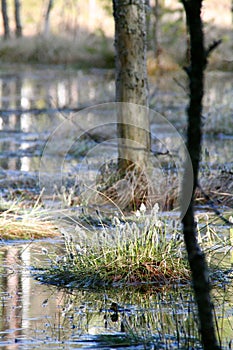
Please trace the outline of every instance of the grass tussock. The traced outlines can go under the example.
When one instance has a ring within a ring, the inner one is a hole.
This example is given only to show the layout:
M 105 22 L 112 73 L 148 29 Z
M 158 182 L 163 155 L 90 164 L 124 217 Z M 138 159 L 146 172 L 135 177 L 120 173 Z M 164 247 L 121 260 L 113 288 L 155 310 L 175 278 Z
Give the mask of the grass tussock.
M 101 231 L 88 232 L 84 231 L 79 228 L 75 234 L 71 235 L 64 232 L 65 250 L 64 254 L 60 256 L 49 256 L 50 262 L 49 267 L 41 271 L 37 270 L 36 274 L 36 278 L 45 283 L 49 283 L 61 286 L 85 288 L 96 288 L 127 285 L 153 284 L 157 288 L 163 285 L 168 285 L 180 283 L 187 283 L 191 277 L 187 266 L 187 262 L 183 257 L 184 248 L 183 243 L 177 230 L 173 229 L 171 233 L 167 233 L 167 225 L 158 218 L 158 206 L 155 206 L 150 217 L 144 215 L 145 206 L 142 205 L 133 221 L 120 221 L 117 217 L 113 218 L 112 227 L 107 229 L 103 227 Z
M 174 206 L 178 206 L 178 191 L 175 189 L 179 187 L 177 178 L 168 174 L 160 173 L 156 174 L 157 181 L 154 183 L 154 172 L 151 176 L 151 169 L 145 170 L 140 168 L 134 164 L 130 165 L 123 174 L 116 164 L 112 162 L 111 164 L 104 164 L 101 168 L 96 180 L 96 187 L 88 189 L 84 194 L 80 200 L 88 206 L 96 209 L 101 212 L 110 213 L 118 212 L 121 216 L 125 212 L 136 211 L 143 203 L 147 209 L 152 209 L 157 202 L 162 210 L 170 210 L 174 208 Z
M 91 205 L 96 207 L 100 210 L 103 208 L 111 208 L 115 211 L 117 210 L 122 213 L 125 210 L 137 210 L 143 202 L 147 207 L 153 207 L 156 201 L 153 202 L 153 185 L 151 180 L 144 171 L 134 164 L 130 165 L 123 174 L 121 170 L 118 169 L 117 164 L 104 164 L 97 179 L 97 189 L 91 192 L 90 201 Z
M 55 237 L 59 235 L 56 225 L 51 221 L 46 213 L 36 204 L 32 209 L 24 208 L 17 204 L 13 203 L 9 208 L 1 212 L 0 217 L 0 240 L 20 240 L 35 239 L 44 238 Z

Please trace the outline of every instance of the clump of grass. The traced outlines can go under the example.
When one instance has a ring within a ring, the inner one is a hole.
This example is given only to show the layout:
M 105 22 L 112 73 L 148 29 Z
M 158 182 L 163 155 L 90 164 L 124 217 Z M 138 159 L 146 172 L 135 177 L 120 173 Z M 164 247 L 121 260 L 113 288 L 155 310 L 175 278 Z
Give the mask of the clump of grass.
M 99 170 L 96 183 L 96 187 L 91 187 L 82 195 L 81 202 L 84 198 L 86 200 L 86 204 L 98 210 L 108 212 L 108 213 L 117 211 L 120 213 L 139 209 L 141 204 L 145 204 L 148 209 L 152 209 L 157 202 L 162 209 L 163 210 L 170 210 L 177 206 L 178 206 L 178 193 L 177 189 L 179 186 L 176 175 L 171 175 L 169 171 L 166 173 L 157 172 L 157 181 L 155 185 L 150 172 L 152 169 L 146 170 L 141 168 L 133 163 L 122 173 L 115 162 L 112 161 L 103 165 Z
M 97 231 L 93 232 L 84 232 L 79 228 L 77 233 L 78 243 L 76 243 L 73 237 L 65 232 L 63 232 L 65 243 L 65 253 L 61 256 L 49 256 L 50 260 L 50 265 L 47 269 L 43 269 L 41 274 L 38 270 L 35 277 L 43 282 L 68 287 L 95 288 L 128 285 L 152 284 L 156 287 L 179 283 L 188 283 L 190 276 L 186 259 L 183 259 L 183 243 L 179 236 L 177 229 L 173 228 L 171 233 L 167 233 L 167 225 L 158 218 L 158 205 L 153 208 L 152 213 L 149 217 L 144 214 L 145 206 L 142 205 L 133 221 L 127 220 L 120 221 L 117 217 L 113 219 L 113 224 L 114 228 L 103 228 L 101 232 Z
M 12 203 L 9 208 L 1 212 L 0 217 L 0 239 L 3 240 L 36 239 L 43 238 L 56 237 L 59 233 L 55 224 L 51 221 L 49 217 L 41 208 L 37 201 L 33 208 L 30 209 L 22 207 L 22 204 Z

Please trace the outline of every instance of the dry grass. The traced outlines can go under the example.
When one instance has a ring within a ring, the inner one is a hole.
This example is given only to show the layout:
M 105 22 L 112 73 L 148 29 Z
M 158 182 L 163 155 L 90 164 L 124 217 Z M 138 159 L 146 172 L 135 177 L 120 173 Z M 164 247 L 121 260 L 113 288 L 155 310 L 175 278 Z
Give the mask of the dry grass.
M 85 67 L 93 65 L 93 66 L 100 67 L 113 66 L 114 62 L 114 55 L 112 42 L 103 36 L 89 35 L 84 35 L 77 41 L 76 41 L 69 37 L 64 38 L 57 36 L 52 36 L 46 37 L 38 35 L 39 36 L 26 37 L 19 39 L 13 39 L 1 42 L 0 51 L 0 58 L 1 62 L 48 64 L 70 64 L 79 67 Z
M 124 174 L 122 174 L 121 170 L 117 170 L 117 164 L 114 164 L 109 167 L 105 165 L 102 167 L 101 172 L 97 178 L 97 184 L 96 188 L 90 188 L 84 195 L 88 206 L 94 207 L 101 211 L 122 211 L 138 210 L 143 202 L 147 209 L 152 208 L 157 202 L 163 208 L 167 207 L 171 208 L 172 203 L 169 199 L 169 193 L 174 191 L 173 187 L 174 185 L 174 179 L 170 180 L 170 185 L 168 186 L 170 176 L 158 176 L 155 184 L 154 179 L 150 175 L 150 169 L 145 171 L 134 164 L 128 167 Z M 161 193 L 161 189 L 163 189 L 163 193 Z
M 213 173 L 209 176 L 201 179 L 201 184 L 203 189 L 208 196 L 214 201 L 216 205 L 220 205 L 222 206 L 224 205 L 232 208 L 233 206 L 233 174 L 229 171 L 230 172 L 225 171 L 220 174 Z M 206 198 L 203 197 L 203 194 L 199 189 L 196 194 L 198 202 L 202 203 L 206 203 Z
M 132 166 L 128 168 L 124 176 L 117 169 L 117 165 L 115 163 L 110 167 L 103 166 L 101 172 L 97 178 L 97 184 L 95 188 L 89 188 L 79 199 L 79 203 L 85 204 L 88 208 L 93 208 L 102 212 L 110 213 L 118 211 L 120 213 L 138 210 L 143 202 L 147 209 L 151 209 L 157 202 L 162 210 L 171 210 L 178 209 L 180 205 L 181 179 L 175 173 L 158 172 L 151 177 L 147 172 Z M 223 206 L 233 207 L 233 176 L 231 171 L 224 171 L 220 172 L 202 173 L 200 176 L 200 183 L 205 193 L 214 201 L 217 206 Z M 197 190 L 195 196 L 196 202 L 205 204 L 207 200 L 204 196 L 201 190 Z
M 58 229 L 54 223 L 50 219 L 46 214 L 43 209 L 36 205 L 32 209 L 22 208 L 22 205 L 16 204 L 11 204 L 9 209 L 3 211 L 0 215 L 0 239 L 3 240 L 34 239 L 55 237 L 59 235 Z

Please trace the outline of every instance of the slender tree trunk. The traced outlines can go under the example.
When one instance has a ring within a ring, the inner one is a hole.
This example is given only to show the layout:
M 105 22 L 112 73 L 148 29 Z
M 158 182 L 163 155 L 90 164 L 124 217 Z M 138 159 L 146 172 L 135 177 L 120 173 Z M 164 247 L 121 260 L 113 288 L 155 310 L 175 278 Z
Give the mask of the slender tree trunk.
M 16 0 L 14 1 L 15 7 L 15 17 L 16 31 L 15 29 L 16 36 L 17 38 L 22 37 L 22 28 L 20 12 L 21 5 L 20 0 Z
M 146 27 L 147 39 L 147 43 L 148 43 L 150 39 L 150 35 L 151 19 L 151 11 L 150 0 L 145 0 L 146 14 Z
M 231 2 L 231 7 L 232 21 L 232 25 L 233 23 L 233 0 Z
M 6 40 L 10 38 L 10 33 L 9 22 L 7 8 L 7 0 L 1 0 L 2 13 L 4 29 L 4 39 Z
M 116 61 L 116 102 L 129 102 L 119 106 L 118 117 L 118 134 L 119 140 L 118 144 L 119 164 L 119 168 L 124 171 L 133 163 L 138 164 L 142 169 L 146 166 L 148 155 L 150 148 L 149 119 L 149 114 L 142 109 L 135 110 L 135 106 L 130 103 L 146 106 L 148 105 L 148 89 L 146 63 L 146 17 L 145 0 L 113 0 L 113 4 L 115 24 L 115 39 Z M 135 151 L 132 146 L 136 144 L 141 146 L 141 151 Z
M 193 186 L 193 194 L 187 212 L 182 214 L 184 215 L 182 221 L 184 238 L 190 266 L 192 272 L 193 286 L 199 314 L 200 330 L 203 346 L 205 350 L 213 350 L 220 349 L 217 343 L 213 318 L 213 305 L 211 300 L 210 291 L 211 288 L 208 275 L 208 269 L 205 257 L 198 244 L 197 239 L 196 225 L 194 217 L 194 206 L 193 197 L 198 181 L 198 174 L 201 150 L 202 134 L 201 122 L 202 112 L 202 103 L 204 87 L 203 81 L 204 79 L 204 71 L 207 61 L 207 54 L 204 45 L 204 39 L 201 16 L 201 12 L 202 0 L 182 0 L 186 12 L 188 27 L 190 35 L 190 46 L 191 64 L 186 70 L 189 77 L 190 101 L 187 111 L 188 117 L 187 146 L 191 160 L 193 169 L 189 169 L 188 162 L 186 163 L 183 184 L 182 202 L 185 208 L 185 195 L 189 186 Z M 193 184 L 190 184 L 190 172 L 193 170 Z
M 54 1 L 53 0 L 49 0 L 48 3 L 45 15 L 44 28 L 44 35 L 47 36 L 49 35 L 50 31 L 50 15 L 52 8 L 54 4 Z
M 159 41 L 158 37 L 159 19 L 159 13 L 160 11 L 159 0 L 155 0 L 154 15 L 154 46 L 154 50 L 155 60 L 156 58 L 158 65 L 159 63 Z

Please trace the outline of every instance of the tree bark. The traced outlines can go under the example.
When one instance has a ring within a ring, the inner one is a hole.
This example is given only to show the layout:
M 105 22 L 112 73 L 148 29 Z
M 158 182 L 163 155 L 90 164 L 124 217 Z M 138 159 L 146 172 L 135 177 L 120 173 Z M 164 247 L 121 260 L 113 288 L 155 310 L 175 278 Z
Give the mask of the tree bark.
M 183 217 L 182 221 L 184 238 L 190 266 L 192 274 L 193 286 L 198 309 L 199 320 L 200 324 L 200 331 L 204 350 L 211 350 L 220 349 L 216 337 L 213 316 L 213 305 L 211 300 L 210 291 L 211 287 L 208 275 L 208 268 L 205 257 L 198 244 L 197 239 L 196 225 L 194 215 L 194 193 L 197 186 L 198 180 L 199 165 L 201 152 L 202 132 L 202 102 L 204 91 L 204 71 L 207 61 L 207 53 L 204 47 L 204 37 L 202 25 L 201 14 L 202 0 L 182 0 L 185 9 L 190 37 L 190 54 L 191 63 L 189 67 L 185 69 L 189 77 L 190 101 L 187 111 L 188 117 L 187 147 L 191 160 L 193 169 L 188 166 L 188 162 L 186 162 L 183 182 L 182 201 L 181 205 L 183 204 L 185 209 L 185 195 L 189 186 L 193 186 L 193 195 L 186 213 L 182 213 Z M 190 184 L 189 173 L 193 170 L 193 184 Z
M 20 12 L 21 5 L 20 0 L 16 0 L 14 1 L 15 7 L 15 17 L 16 31 L 15 29 L 16 36 L 17 38 L 22 37 L 22 28 Z
M 148 155 L 150 148 L 149 119 L 149 113 L 145 113 L 145 109 L 135 108 L 135 104 L 146 106 L 148 105 L 148 88 L 146 64 L 146 15 L 145 0 L 113 0 L 113 5 L 115 24 L 115 39 L 116 61 L 116 102 L 127 102 L 129 103 L 119 105 L 118 116 L 118 134 L 119 140 L 118 144 L 119 168 L 124 171 L 133 163 L 138 164 L 142 169 L 146 166 Z M 142 147 L 142 151 L 135 151 L 132 146 L 135 142 Z
M 7 2 L 6 0 L 2 0 L 1 3 L 1 7 L 3 20 L 4 32 L 4 39 L 6 40 L 10 38 L 10 33 L 9 22 L 7 8 Z

